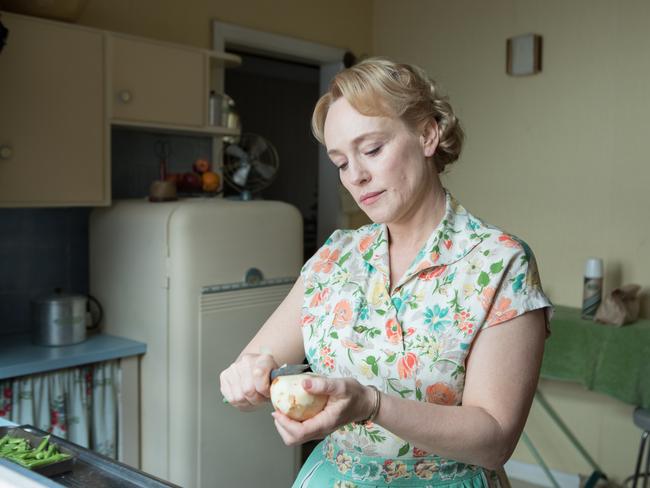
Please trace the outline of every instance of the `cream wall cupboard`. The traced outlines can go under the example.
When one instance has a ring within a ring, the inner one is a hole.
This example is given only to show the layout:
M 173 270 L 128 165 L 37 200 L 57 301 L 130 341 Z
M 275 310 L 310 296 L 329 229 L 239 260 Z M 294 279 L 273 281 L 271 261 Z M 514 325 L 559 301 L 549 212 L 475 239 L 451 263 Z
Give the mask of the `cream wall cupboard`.
M 230 54 L 172 44 L 70 24 L 3 12 L 2 21 L 10 31 L 7 43 L 0 55 L 0 207 L 104 206 L 110 204 L 111 191 L 110 156 L 110 125 L 208 135 L 214 138 L 213 160 L 219 165 L 221 135 L 236 135 L 239 131 L 208 125 L 208 100 L 215 70 L 240 64 L 241 58 Z
M 126 38 L 111 34 L 109 41 L 110 64 L 112 72 L 113 93 L 112 114 L 114 120 L 119 120 L 158 124 L 180 125 L 199 128 L 205 125 L 208 87 L 205 72 L 205 58 L 201 52 L 188 48 L 169 46 L 154 42 Z
M 211 75 L 215 68 L 240 64 L 240 58 L 233 55 L 114 33 L 109 33 L 107 48 L 111 84 L 110 91 L 111 123 L 116 125 L 218 135 L 233 134 L 228 129 L 208 125 L 208 100 L 212 84 Z
M 10 32 L 6 45 L 0 56 L 0 207 L 106 205 L 110 199 L 110 175 L 107 160 L 108 125 L 106 118 L 104 90 L 105 76 L 104 49 L 104 34 L 100 31 L 18 15 L 3 14 L 2 19 Z

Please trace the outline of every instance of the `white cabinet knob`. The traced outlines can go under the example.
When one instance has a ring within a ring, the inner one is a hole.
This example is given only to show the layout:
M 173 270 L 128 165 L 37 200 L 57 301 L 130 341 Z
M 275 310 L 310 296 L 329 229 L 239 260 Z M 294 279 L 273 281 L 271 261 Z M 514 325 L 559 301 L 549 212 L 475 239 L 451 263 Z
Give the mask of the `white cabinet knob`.
M 119 100 L 123 103 L 130 103 L 132 99 L 132 95 L 130 91 L 128 90 L 121 90 L 119 93 Z
M 1 145 L 0 148 L 0 159 L 6 160 L 11 158 L 13 154 L 13 150 L 12 150 L 11 146 L 5 145 Z

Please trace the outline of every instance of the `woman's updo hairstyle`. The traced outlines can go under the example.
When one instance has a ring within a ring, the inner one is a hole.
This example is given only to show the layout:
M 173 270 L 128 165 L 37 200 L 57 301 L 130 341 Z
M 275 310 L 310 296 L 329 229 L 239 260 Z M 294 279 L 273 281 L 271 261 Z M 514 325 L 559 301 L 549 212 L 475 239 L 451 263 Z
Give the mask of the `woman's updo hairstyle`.
M 331 104 L 342 96 L 360 113 L 367 116 L 400 117 L 414 133 L 419 134 L 426 123 L 434 119 L 439 127 L 440 140 L 433 159 L 438 173 L 442 173 L 446 166 L 457 160 L 461 151 L 464 135 L 463 131 L 446 97 L 442 96 L 436 83 L 419 67 L 405 64 L 399 64 L 384 58 L 369 58 L 340 72 L 333 78 L 328 91 L 317 101 L 312 118 L 312 131 L 317 139 L 324 145 L 323 133 L 326 116 Z

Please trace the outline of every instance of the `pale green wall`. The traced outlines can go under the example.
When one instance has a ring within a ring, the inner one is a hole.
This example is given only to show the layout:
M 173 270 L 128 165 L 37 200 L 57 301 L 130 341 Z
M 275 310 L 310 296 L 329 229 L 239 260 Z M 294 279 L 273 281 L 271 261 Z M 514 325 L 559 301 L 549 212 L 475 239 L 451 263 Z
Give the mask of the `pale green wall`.
M 338 0 L 318 1 L 286 0 L 142 0 L 89 0 L 79 20 L 81 24 L 177 43 L 192 45 L 203 48 L 211 48 L 211 23 L 213 19 L 246 27 L 320 43 L 337 48 L 350 49 L 357 54 L 366 53 L 371 49 L 372 0 Z
M 635 281 L 647 289 L 650 284 L 650 169 L 647 142 L 650 138 L 650 61 L 650 2 L 626 0 L 501 0 L 411 1 L 376 0 L 374 6 L 374 53 L 422 66 L 444 86 L 459 114 L 467 133 L 467 145 L 460 161 L 444 182 L 471 212 L 525 239 L 536 253 L 545 289 L 556 304 L 580 306 L 584 260 L 591 255 L 603 257 L 606 264 L 606 288 Z M 577 386 L 544 383 L 550 400 L 567 420 L 584 434 L 586 446 L 611 475 L 622 477 L 632 472 L 639 435 L 631 420 L 632 407 L 583 390 Z M 531 32 L 543 35 L 543 72 L 535 76 L 515 78 L 505 74 L 505 49 L 507 37 Z M 536 407 L 527 426 L 554 467 L 567 471 L 589 471 Z M 644 299 L 644 316 L 649 316 L 650 304 Z M 523 450 L 517 450 L 516 457 L 530 459 Z
M 546 290 L 557 304 L 579 306 L 584 262 L 590 254 L 605 258 L 607 287 L 632 282 L 650 286 L 650 168 L 647 145 L 650 133 L 650 97 L 646 89 L 650 84 L 650 34 L 650 1 L 563 0 L 421 1 L 375 1 L 374 53 L 421 65 L 442 84 L 459 113 L 467 133 L 467 145 L 458 165 L 445 181 L 464 204 L 481 217 L 524 238 L 536 252 Z M 530 77 L 511 77 L 505 74 L 505 45 L 508 36 L 531 32 L 543 35 L 543 73 Z

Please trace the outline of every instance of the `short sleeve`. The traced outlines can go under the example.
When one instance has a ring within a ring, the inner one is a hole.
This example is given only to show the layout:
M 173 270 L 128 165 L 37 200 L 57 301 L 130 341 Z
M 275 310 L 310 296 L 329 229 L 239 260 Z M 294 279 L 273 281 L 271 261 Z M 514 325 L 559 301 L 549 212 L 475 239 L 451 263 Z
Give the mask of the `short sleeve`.
M 530 311 L 544 308 L 545 314 L 546 330 L 547 338 L 550 334 L 550 322 L 553 312 L 553 305 L 543 291 L 535 257 L 528 245 L 522 241 L 516 240 L 517 245 L 510 247 L 510 251 L 500 282 L 493 292 L 488 314 L 483 327 L 486 328 L 498 325 Z

